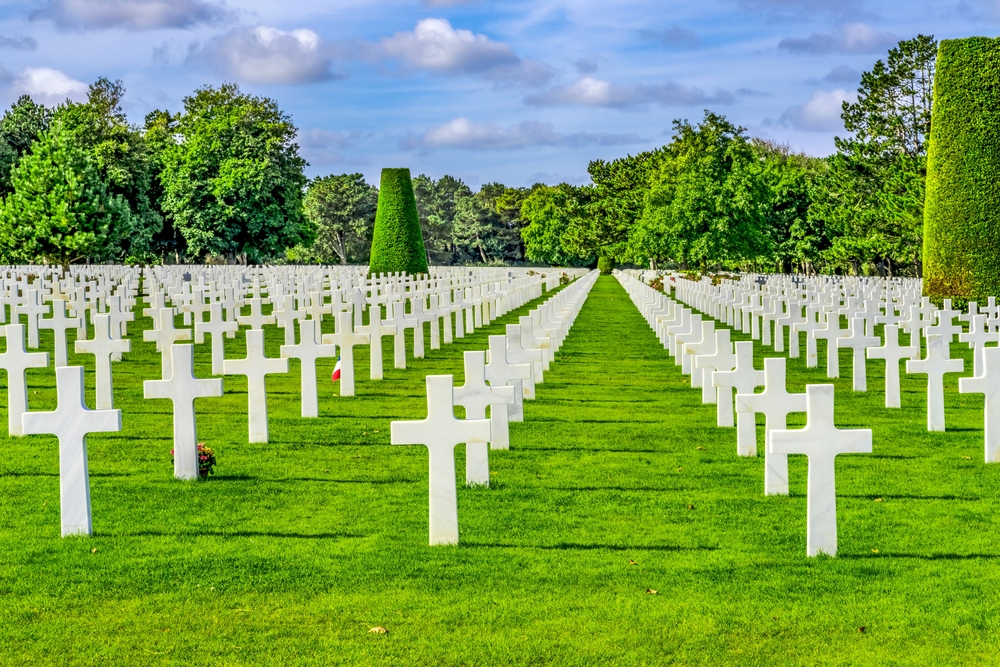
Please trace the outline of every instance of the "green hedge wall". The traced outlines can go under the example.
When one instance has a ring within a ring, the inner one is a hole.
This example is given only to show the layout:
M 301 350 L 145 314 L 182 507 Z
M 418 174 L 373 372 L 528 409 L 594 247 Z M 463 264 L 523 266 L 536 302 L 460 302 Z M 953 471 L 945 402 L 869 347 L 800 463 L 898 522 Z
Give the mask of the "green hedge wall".
M 422 236 L 410 173 L 407 168 L 393 169 L 387 168 L 382 171 L 370 261 L 369 272 L 373 274 L 397 272 L 405 272 L 412 275 L 428 272 L 427 256 Z
M 1000 39 L 974 37 L 966 39 L 941 41 L 939 49 L 935 79 L 932 125 L 928 156 L 928 167 L 924 225 L 924 294 L 934 297 L 952 297 L 984 300 L 989 295 L 1000 296 Z
M 601 275 L 611 275 L 615 266 L 614 260 L 608 257 L 598 257 L 598 269 Z

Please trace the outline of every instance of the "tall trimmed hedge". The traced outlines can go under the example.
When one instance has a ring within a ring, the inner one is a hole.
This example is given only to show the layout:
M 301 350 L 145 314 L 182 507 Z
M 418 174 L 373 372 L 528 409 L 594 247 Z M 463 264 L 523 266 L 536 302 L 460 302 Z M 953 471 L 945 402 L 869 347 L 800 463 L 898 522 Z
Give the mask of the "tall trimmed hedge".
M 371 274 L 398 272 L 405 272 L 412 275 L 428 272 L 427 256 L 422 236 L 412 183 L 409 169 L 403 168 L 395 169 L 387 168 L 382 171 L 370 260 L 369 270 Z
M 930 296 L 985 300 L 985 296 L 1000 295 L 1000 39 L 975 37 L 966 39 L 941 41 L 935 78 L 932 124 L 928 156 L 928 167 L 924 225 L 924 293 Z

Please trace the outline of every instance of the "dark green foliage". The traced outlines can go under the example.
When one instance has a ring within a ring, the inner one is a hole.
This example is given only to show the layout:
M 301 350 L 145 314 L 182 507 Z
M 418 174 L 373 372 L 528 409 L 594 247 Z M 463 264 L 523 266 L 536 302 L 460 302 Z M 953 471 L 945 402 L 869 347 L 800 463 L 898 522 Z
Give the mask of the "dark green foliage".
M 160 158 L 163 166 L 160 177 L 164 192 L 162 202 L 163 210 L 186 240 L 189 256 L 221 255 L 244 262 L 257 263 L 284 256 L 287 249 L 299 243 L 311 243 L 314 231 L 303 213 L 302 199 L 307 180 L 303 172 L 306 162 L 299 155 L 295 139 L 297 128 L 274 100 L 242 93 L 236 84 L 223 84 L 220 88 L 204 87 L 184 99 L 184 110 L 171 128 L 178 139 L 166 143 Z
M 860 273 L 862 267 L 874 266 L 881 272 L 891 275 L 903 268 L 919 276 L 927 141 L 930 131 L 932 95 L 937 44 L 932 36 L 918 35 L 915 39 L 901 41 L 889 53 L 885 63 L 877 61 L 871 71 L 863 73 L 856 103 L 844 103 L 842 117 L 850 136 L 836 139 L 837 153 L 829 159 L 829 170 L 820 178 L 810 216 L 813 223 L 828 228 L 832 245 L 823 254 L 830 266 Z
M 110 195 L 120 197 L 129 208 L 131 224 L 128 230 L 123 230 L 112 241 L 116 246 L 109 255 L 114 260 L 148 260 L 153 258 L 153 237 L 162 228 L 162 218 L 150 196 L 153 185 L 155 160 L 149 145 L 138 128 L 129 125 L 121 104 L 125 91 L 122 82 L 101 77 L 89 87 L 88 100 L 84 103 L 67 102 L 55 111 L 54 120 L 61 122 L 66 130 L 74 135 L 74 143 L 88 153 Z
M 934 93 L 934 128 L 928 159 L 928 177 L 924 229 L 924 293 L 931 296 L 977 298 L 1000 294 L 1000 39 L 976 38 L 942 41 L 939 47 L 937 76 Z
M 367 263 L 371 246 L 371 241 L 378 201 L 378 189 L 367 183 L 361 173 L 321 176 L 311 181 L 304 199 L 305 214 L 316 230 L 316 238 L 311 247 L 296 247 L 289 253 L 294 261 L 313 261 L 324 264 L 339 263 L 343 265 Z
M 115 240 L 127 234 L 131 221 L 128 206 L 121 196 L 110 194 L 89 154 L 77 145 L 74 134 L 56 122 L 32 145 L 32 152 L 21 159 L 12 172 L 13 193 L 7 196 L 0 208 L 0 245 L 3 249 L 4 261 L 11 263 L 31 262 L 61 265 L 64 269 L 72 262 L 84 259 L 107 260 L 114 256 L 116 248 Z
M 614 268 L 615 264 L 614 260 L 605 256 L 603 256 L 598 259 L 598 269 L 601 275 L 611 275 Z
M 521 231 L 527 257 L 534 262 L 556 266 L 571 266 L 592 264 L 593 256 L 580 258 L 566 251 L 563 245 L 563 237 L 569 225 L 569 217 L 579 189 L 564 183 L 554 187 L 537 184 L 523 201 L 521 208 L 521 217 L 528 223 Z
M 409 169 L 403 168 L 394 169 L 386 168 L 382 172 L 369 269 L 372 274 L 402 272 L 413 275 L 428 273 L 427 256 L 421 231 Z
M 30 152 L 32 143 L 48 128 L 53 112 L 42 105 L 37 104 L 27 95 L 22 95 L 0 119 L 0 196 L 6 196 L 14 189 L 10 179 L 12 169 L 24 155 Z

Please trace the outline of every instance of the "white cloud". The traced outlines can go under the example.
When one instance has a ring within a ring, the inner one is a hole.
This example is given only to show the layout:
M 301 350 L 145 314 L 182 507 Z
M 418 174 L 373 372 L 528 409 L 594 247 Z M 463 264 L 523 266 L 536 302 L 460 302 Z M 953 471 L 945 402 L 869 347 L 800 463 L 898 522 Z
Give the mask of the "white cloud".
M 633 84 L 623 85 L 588 77 L 582 77 L 573 84 L 566 86 L 557 86 L 538 94 L 529 96 L 524 100 L 527 104 L 535 106 L 563 106 L 572 105 L 624 109 L 645 106 L 655 103 L 661 106 L 686 106 L 706 104 L 731 104 L 737 102 L 737 97 L 727 91 L 720 89 L 710 96 L 700 89 L 672 82 L 648 85 L 644 84 Z
M 45 7 L 31 14 L 31 18 L 51 20 L 59 27 L 65 29 L 96 29 L 119 28 L 131 30 L 146 30 L 170 28 L 188 28 L 201 24 L 214 24 L 233 19 L 233 13 L 219 5 L 198 0 L 47 0 Z
M 494 122 L 475 123 L 463 117 L 430 128 L 420 136 L 410 135 L 400 143 L 403 149 L 457 148 L 475 150 L 506 150 L 542 146 L 578 147 L 592 145 L 608 146 L 639 143 L 643 141 L 637 134 L 615 134 L 601 133 L 595 134 L 582 132 L 566 134 L 557 132 L 551 123 L 534 121 L 523 121 L 509 127 L 499 127 Z
M 223 74 L 245 82 L 259 84 L 300 84 L 335 78 L 331 71 L 331 61 L 330 50 L 316 33 L 305 28 L 286 32 L 272 27 L 258 26 L 232 30 L 215 38 L 203 47 L 194 49 L 189 58 L 206 64 Z
M 820 55 L 833 53 L 864 54 L 884 52 L 896 45 L 898 38 L 890 33 L 878 31 L 864 23 L 849 23 L 841 26 L 832 33 L 814 33 L 806 38 L 785 38 L 779 42 L 778 48 L 801 54 Z
M 788 108 L 778 121 L 783 125 L 802 131 L 821 132 L 844 130 L 841 115 L 843 101 L 854 102 L 857 98 L 856 93 L 841 89 L 836 89 L 831 91 L 815 91 L 805 103 Z
M 373 44 L 366 45 L 363 50 L 366 56 L 375 60 L 396 61 L 403 72 L 423 70 L 447 74 L 476 75 L 502 83 L 519 83 L 534 85 L 543 83 L 551 77 L 551 69 L 543 63 L 518 57 L 508 44 L 491 40 L 487 36 L 462 29 L 455 30 L 446 19 L 429 18 L 419 21 L 412 32 L 398 32 Z
M 87 84 L 76 80 L 61 71 L 48 68 L 39 68 L 27 67 L 12 77 L 11 90 L 16 96 L 27 94 L 36 102 L 50 106 L 61 103 L 69 99 L 75 102 L 81 102 L 86 101 L 89 88 Z

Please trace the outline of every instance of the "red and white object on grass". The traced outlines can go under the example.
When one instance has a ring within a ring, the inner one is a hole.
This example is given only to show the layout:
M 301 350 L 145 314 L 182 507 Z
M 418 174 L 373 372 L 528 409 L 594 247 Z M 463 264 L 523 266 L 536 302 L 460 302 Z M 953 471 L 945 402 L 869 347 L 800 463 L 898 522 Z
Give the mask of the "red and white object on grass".
M 334 370 L 331 376 L 331 380 L 334 382 L 339 381 L 341 376 L 341 361 L 339 356 Z

